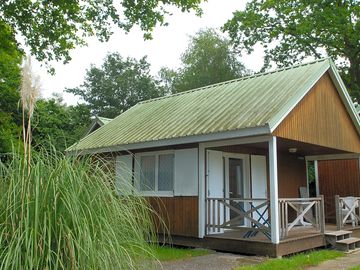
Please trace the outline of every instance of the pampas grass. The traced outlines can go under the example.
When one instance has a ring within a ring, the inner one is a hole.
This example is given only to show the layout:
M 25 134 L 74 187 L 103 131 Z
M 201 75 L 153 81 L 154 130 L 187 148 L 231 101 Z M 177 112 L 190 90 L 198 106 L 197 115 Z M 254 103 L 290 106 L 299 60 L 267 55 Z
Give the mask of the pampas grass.
M 150 269 L 154 251 L 148 243 L 155 240 L 150 210 L 146 202 L 141 196 L 129 195 L 117 196 L 109 185 L 113 180 L 109 174 L 105 173 L 100 162 L 95 162 L 86 157 L 81 160 L 66 157 L 60 154 L 42 152 L 32 154 L 30 174 L 23 177 L 22 172 L 24 164 L 23 157 L 14 153 L 11 162 L 7 165 L 0 163 L 0 190 L 1 194 L 0 215 L 0 269 L 136 269 Z
M 40 81 L 40 77 L 35 75 L 32 70 L 31 63 L 31 57 L 29 56 L 23 60 L 24 64 L 22 70 L 22 76 L 20 90 L 20 95 L 22 107 L 23 131 L 23 135 L 24 153 L 25 157 L 24 162 L 26 161 L 28 164 L 28 173 L 30 173 L 31 145 L 31 120 L 34 112 L 37 99 L 40 95 L 40 90 L 41 86 Z
M 154 261 L 153 250 L 148 243 L 155 240 L 151 211 L 145 199 L 137 195 L 135 190 L 119 197 L 112 188 L 113 176 L 101 160 L 90 157 L 75 158 L 65 156 L 55 151 L 49 152 L 42 151 L 31 153 L 31 118 L 35 109 L 36 100 L 39 93 L 39 81 L 32 76 L 30 60 L 24 64 L 21 92 L 21 101 L 23 109 L 23 130 L 24 150 L 22 154 L 14 150 L 7 164 L 0 162 L 0 269 L 27 270 L 90 269 L 150 269 Z

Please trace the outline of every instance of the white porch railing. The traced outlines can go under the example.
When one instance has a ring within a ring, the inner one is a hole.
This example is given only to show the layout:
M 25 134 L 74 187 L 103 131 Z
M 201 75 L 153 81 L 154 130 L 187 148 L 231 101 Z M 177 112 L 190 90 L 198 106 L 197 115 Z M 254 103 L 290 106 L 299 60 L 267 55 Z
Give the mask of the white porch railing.
M 360 207 L 360 197 L 341 197 L 337 195 L 336 194 L 335 199 L 336 221 L 338 230 L 341 230 L 345 225 L 350 223 L 353 227 L 355 227 L 359 226 L 360 220 L 359 212 L 360 210 L 359 205 Z
M 292 230 L 297 226 L 309 227 L 313 227 L 320 232 L 324 233 L 325 229 L 324 202 L 323 196 L 315 198 L 283 198 L 279 199 L 279 205 L 280 227 L 280 234 L 281 238 L 286 238 L 291 230 Z
M 266 235 L 270 239 L 271 232 L 269 220 L 269 199 L 258 199 L 220 198 L 207 198 L 206 203 L 207 211 L 206 226 L 207 234 L 216 233 L 221 233 L 225 229 L 238 230 L 245 231 L 243 237 L 248 238 L 253 236 L 260 232 Z

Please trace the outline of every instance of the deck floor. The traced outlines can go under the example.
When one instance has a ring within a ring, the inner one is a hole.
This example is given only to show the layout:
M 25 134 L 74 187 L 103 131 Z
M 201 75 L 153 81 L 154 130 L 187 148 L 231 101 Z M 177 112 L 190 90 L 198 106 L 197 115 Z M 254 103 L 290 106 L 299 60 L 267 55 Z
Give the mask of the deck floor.
M 244 236 L 249 230 L 249 228 L 240 228 L 236 230 L 225 230 L 223 233 L 207 235 L 206 237 L 214 238 L 229 239 L 233 240 L 252 241 L 259 242 L 268 243 L 272 242 L 261 232 L 259 232 L 254 236 L 250 238 L 244 238 Z M 320 232 L 314 228 L 309 226 L 310 227 L 299 226 L 290 231 L 288 236 L 287 237 L 280 240 L 282 242 L 294 241 L 294 240 L 321 235 L 321 232 Z
M 207 248 L 224 251 L 244 254 L 259 255 L 274 257 L 283 256 L 303 251 L 326 246 L 325 245 L 325 235 L 314 228 L 309 226 L 299 226 L 291 230 L 287 238 L 281 239 L 279 244 L 273 244 L 263 233 L 259 232 L 256 236 L 249 238 L 243 238 L 244 235 L 250 228 L 240 228 L 236 230 L 227 230 L 223 233 L 207 235 L 205 238 L 200 238 L 176 236 L 172 236 L 172 243 L 176 245 L 185 246 L 189 246 Z M 360 237 L 360 228 L 352 228 L 351 226 L 347 226 L 343 229 L 353 231 L 353 236 Z M 336 231 L 336 225 L 332 224 L 326 224 L 326 231 Z

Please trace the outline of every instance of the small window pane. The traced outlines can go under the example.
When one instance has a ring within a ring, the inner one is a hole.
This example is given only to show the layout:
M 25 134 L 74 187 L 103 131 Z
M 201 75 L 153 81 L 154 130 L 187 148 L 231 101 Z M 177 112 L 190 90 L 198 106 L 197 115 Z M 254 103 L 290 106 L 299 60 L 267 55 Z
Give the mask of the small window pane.
M 141 159 L 140 185 L 140 190 L 143 191 L 154 191 L 155 189 L 155 156 L 142 156 Z
M 174 170 L 174 155 L 172 154 L 167 154 L 165 155 L 159 155 L 159 166 L 158 171 L 159 169 L 158 176 L 158 190 L 161 191 L 171 191 L 173 190 Z

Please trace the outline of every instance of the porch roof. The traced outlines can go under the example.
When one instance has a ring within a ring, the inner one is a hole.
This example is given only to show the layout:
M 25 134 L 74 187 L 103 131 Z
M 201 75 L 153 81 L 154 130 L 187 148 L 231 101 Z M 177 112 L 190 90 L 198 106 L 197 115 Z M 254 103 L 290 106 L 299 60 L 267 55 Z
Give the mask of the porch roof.
M 271 133 L 282 120 L 320 78 L 327 71 L 334 68 L 331 60 L 327 58 L 313 62 L 294 66 L 265 73 L 245 77 L 192 90 L 169 96 L 143 101 L 121 114 L 113 120 L 82 139 L 67 149 L 68 152 L 76 152 L 86 150 L 106 149 L 110 151 L 113 146 L 121 146 L 125 148 L 131 144 L 202 135 L 223 133 L 233 131 L 240 131 L 251 128 L 262 128 L 267 134 Z M 348 110 L 355 112 L 354 107 L 350 104 Z M 358 118 L 354 121 L 358 124 Z

